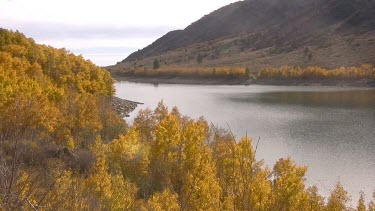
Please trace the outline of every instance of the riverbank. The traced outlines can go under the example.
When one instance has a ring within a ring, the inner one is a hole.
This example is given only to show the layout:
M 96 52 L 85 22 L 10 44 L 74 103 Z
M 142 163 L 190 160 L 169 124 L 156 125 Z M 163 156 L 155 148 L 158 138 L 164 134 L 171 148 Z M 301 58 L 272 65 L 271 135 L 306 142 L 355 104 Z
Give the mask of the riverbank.
M 144 103 L 136 102 L 132 101 L 123 99 L 117 97 L 113 97 L 112 100 L 112 104 L 116 111 L 122 118 L 127 117 L 129 117 L 129 114 L 139 105 Z
M 231 79 L 215 78 L 197 78 L 175 77 L 138 77 L 130 76 L 128 77 L 116 76 L 113 77 L 118 81 L 126 81 L 138 83 L 165 84 L 181 84 L 204 85 L 273 85 L 296 86 L 329 86 L 352 87 L 375 87 L 375 80 L 371 79 L 257 79 L 253 80 L 251 79 L 235 78 Z

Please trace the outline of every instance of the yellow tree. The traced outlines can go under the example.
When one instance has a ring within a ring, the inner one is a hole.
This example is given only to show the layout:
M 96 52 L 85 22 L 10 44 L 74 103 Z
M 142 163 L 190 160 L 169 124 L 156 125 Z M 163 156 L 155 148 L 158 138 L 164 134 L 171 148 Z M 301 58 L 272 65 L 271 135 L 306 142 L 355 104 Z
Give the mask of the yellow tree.
M 179 153 L 178 146 L 180 142 L 180 130 L 178 118 L 173 115 L 170 115 L 166 114 L 166 115 L 159 124 L 155 127 L 155 141 L 152 143 L 150 153 L 150 169 L 152 177 L 152 185 L 154 190 L 161 190 L 167 187 L 172 188 L 171 186 L 173 185 L 172 181 L 177 170 L 178 164 L 178 157 Z
M 170 190 L 168 189 L 166 189 L 162 192 L 155 192 L 152 197 L 148 200 L 147 204 L 149 209 L 155 211 L 179 211 L 180 209 L 180 207 L 178 203 L 178 195 Z
M 152 142 L 154 139 L 154 135 L 153 133 L 155 125 L 156 124 L 155 119 L 153 115 L 153 113 L 150 109 L 140 110 L 137 116 L 134 120 L 134 122 L 133 127 L 134 127 L 139 131 L 140 137 L 142 142 Z
M 157 123 L 161 123 L 161 122 L 168 114 L 168 109 L 166 105 L 165 105 L 163 100 L 161 100 L 158 104 L 158 105 L 154 111 L 154 116 L 155 120 Z
M 271 185 L 267 178 L 270 173 L 267 169 L 262 169 L 263 162 L 261 161 L 259 162 L 255 160 L 255 153 L 252 144 L 252 140 L 246 136 L 240 140 L 237 146 L 237 152 L 236 157 L 238 165 L 236 173 L 235 184 L 236 182 L 235 189 L 234 188 L 236 199 L 235 198 L 236 208 L 243 210 L 265 210 L 268 204 L 268 199 L 270 195 L 271 191 Z
M 357 205 L 357 211 L 366 211 L 365 200 L 365 196 L 364 191 L 363 193 L 361 190 L 360 195 Z
M 112 187 L 112 196 L 110 200 L 110 205 L 108 206 L 109 210 L 115 210 L 119 211 L 126 210 L 136 210 L 136 201 L 138 190 L 136 184 L 130 182 L 121 175 L 113 175 L 113 173 L 111 177 Z
M 98 138 L 92 148 L 92 150 L 96 156 L 96 162 L 93 168 L 93 173 L 87 178 L 86 185 L 89 192 L 94 194 L 99 203 L 98 206 L 100 209 L 109 210 L 128 210 L 134 207 L 135 202 L 135 198 L 138 191 L 138 188 L 133 184 L 124 179 L 122 175 L 110 174 L 107 160 L 106 155 L 108 151 L 108 145 L 101 143 L 100 137 Z
M 331 211 L 343 211 L 348 209 L 347 204 L 350 200 L 350 199 L 347 192 L 341 184 L 342 183 L 338 182 L 335 187 L 331 192 L 330 196 L 329 196 L 327 205 L 327 209 Z
M 93 173 L 88 177 L 86 182 L 87 186 L 89 192 L 91 192 L 96 196 L 99 203 L 100 207 L 108 207 L 110 200 L 112 196 L 112 185 L 111 176 L 108 171 L 109 167 L 107 162 L 106 153 L 108 150 L 106 144 L 103 144 L 100 137 L 97 137 L 95 142 L 91 149 L 94 153 L 96 157 L 96 162 L 93 167 Z
M 375 211 L 375 193 L 374 191 L 372 199 L 369 204 L 368 206 L 368 210 L 371 211 Z
M 57 171 L 53 172 L 54 177 L 52 183 L 50 192 L 45 196 L 43 207 L 53 210 L 63 209 L 64 210 L 84 210 L 92 208 L 90 201 L 90 194 L 85 192 L 84 183 L 84 179 L 79 176 L 81 175 L 76 175 L 70 171 Z
M 180 149 L 181 153 L 178 159 L 181 160 L 182 172 L 180 173 L 182 180 L 182 184 L 180 196 L 180 202 L 182 210 L 218 210 L 220 207 L 220 198 L 221 190 L 216 175 L 216 168 L 212 156 L 212 152 L 210 148 L 204 145 L 207 133 L 206 122 L 202 121 L 196 121 L 191 120 L 183 124 L 184 126 L 182 134 L 182 142 Z
M 274 178 L 273 191 L 272 189 L 273 198 L 272 196 L 273 203 L 271 209 L 280 210 L 308 210 L 308 195 L 305 190 L 304 179 L 307 167 L 303 166 L 298 166 L 289 158 L 286 159 L 279 159 L 274 166 L 273 172 Z
M 85 210 L 94 208 L 90 201 L 91 196 L 85 189 L 84 177 L 69 170 L 64 170 L 64 166 L 62 162 L 50 161 L 45 163 L 47 165 L 42 168 L 35 167 L 22 171 L 17 182 L 17 188 L 12 192 L 20 201 L 19 205 L 21 205 L 22 209 L 29 210 L 35 209 L 56 210 L 60 209 L 67 210 Z
M 316 211 L 324 210 L 325 208 L 324 198 L 318 193 L 318 189 L 316 186 L 312 186 L 307 189 L 307 192 L 309 196 L 309 210 Z
M 227 210 L 236 209 L 235 196 L 237 193 L 235 190 L 236 175 L 237 175 L 236 171 L 238 164 L 236 157 L 237 151 L 237 143 L 230 134 L 221 131 L 215 130 L 213 132 L 213 140 L 211 144 L 211 148 L 213 153 L 213 157 L 216 164 L 218 170 L 217 175 L 222 192 L 221 198 L 222 204 L 222 209 Z
M 140 189 L 141 195 L 147 198 L 149 194 L 148 190 L 150 185 L 149 178 L 149 174 L 148 170 L 150 161 L 149 160 L 149 145 L 140 141 L 139 135 L 137 130 L 131 129 L 126 135 L 122 135 L 117 139 L 113 140 L 109 145 L 110 151 L 109 155 L 111 163 L 112 171 L 121 173 L 124 177 L 132 182 L 136 183 Z

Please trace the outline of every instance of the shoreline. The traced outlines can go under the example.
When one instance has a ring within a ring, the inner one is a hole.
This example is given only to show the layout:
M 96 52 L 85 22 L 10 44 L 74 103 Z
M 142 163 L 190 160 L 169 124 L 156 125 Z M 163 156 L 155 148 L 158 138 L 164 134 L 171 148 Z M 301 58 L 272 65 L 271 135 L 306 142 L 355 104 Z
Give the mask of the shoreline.
M 143 103 L 132 101 L 124 99 L 117 97 L 113 97 L 112 100 L 112 105 L 117 113 L 123 118 L 128 117 L 129 117 L 129 114 L 134 111 L 137 106 L 143 104 Z
M 137 83 L 162 84 L 175 84 L 198 85 L 265 85 L 288 86 L 323 86 L 346 87 L 356 87 L 371 88 L 375 88 L 375 79 L 260 79 L 250 80 L 239 78 L 230 79 L 210 78 L 198 78 L 176 77 L 140 77 L 132 76 L 128 77 L 120 76 L 113 76 L 116 81 L 125 81 Z

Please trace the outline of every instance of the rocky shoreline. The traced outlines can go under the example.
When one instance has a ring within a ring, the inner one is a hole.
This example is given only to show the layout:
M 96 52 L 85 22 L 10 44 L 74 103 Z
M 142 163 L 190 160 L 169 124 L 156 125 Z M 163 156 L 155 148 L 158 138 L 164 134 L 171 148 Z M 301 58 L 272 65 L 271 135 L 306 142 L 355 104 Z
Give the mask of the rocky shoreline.
M 134 111 L 137 106 L 142 104 L 144 103 L 136 102 L 132 101 L 123 99 L 117 97 L 113 97 L 112 100 L 112 104 L 117 113 L 123 118 L 125 117 L 129 117 L 129 114 L 133 111 Z

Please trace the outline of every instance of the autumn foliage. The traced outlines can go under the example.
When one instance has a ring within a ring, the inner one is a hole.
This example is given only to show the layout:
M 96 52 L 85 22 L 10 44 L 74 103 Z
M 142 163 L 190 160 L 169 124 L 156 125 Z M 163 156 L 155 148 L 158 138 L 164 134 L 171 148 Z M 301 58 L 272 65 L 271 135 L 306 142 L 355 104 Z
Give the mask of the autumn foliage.
M 255 79 L 375 79 L 375 66 L 365 64 L 364 65 L 353 67 L 343 67 L 331 69 L 327 69 L 319 67 L 308 67 L 304 68 L 298 67 L 288 66 L 269 68 L 262 69 L 261 71 L 253 71 L 248 68 L 242 67 L 199 67 L 169 66 L 163 66 L 156 70 L 138 68 L 127 72 L 118 71 L 117 74 L 127 76 L 152 77 L 174 77 L 197 78 L 216 78 L 231 79 L 235 78 L 240 79 L 240 78 Z
M 114 139 L 121 131 L 125 131 L 126 125 L 113 109 L 110 100 L 114 93 L 113 80 L 109 73 L 90 62 L 65 50 L 37 44 L 31 39 L 27 39 L 23 34 L 0 29 L 0 194 L 0 207 L 11 210 L 27 208 L 31 210 L 34 205 L 42 205 L 52 209 L 56 206 L 75 206 L 75 210 L 82 206 L 82 201 L 72 204 L 69 199 L 79 200 L 74 194 L 66 195 L 66 202 L 62 203 L 61 193 L 81 188 L 81 181 L 73 176 L 80 172 L 86 172 L 91 168 L 91 164 L 95 158 L 94 154 L 89 148 L 98 139 L 108 142 Z M 69 168 L 76 170 L 71 172 Z M 77 158 L 80 153 L 81 159 Z
M 306 166 L 299 166 L 289 158 L 279 159 L 272 168 L 266 166 L 262 160 L 257 160 L 252 139 L 246 136 L 238 140 L 228 131 L 209 126 L 204 118 L 194 119 L 181 115 L 177 108 L 170 110 L 161 102 L 155 110 L 142 110 L 134 120 L 133 126 L 129 127 L 114 111 L 110 100 L 114 93 L 113 80 L 108 73 L 91 63 L 64 50 L 36 44 L 33 40 L 25 38 L 21 33 L 0 30 L 0 206 L 0 210 L 344 210 L 348 209 L 349 196 L 341 184 L 337 184 L 326 201 L 319 193 L 317 187 L 305 187 Z M 362 193 L 358 205 L 358 210 L 368 209 L 374 210 L 374 201 L 366 204 Z
M 213 67 L 215 68 L 207 67 L 191 67 L 175 66 L 177 67 L 171 66 L 162 66 L 156 70 L 146 69 L 134 69 L 128 72 L 124 72 L 118 71 L 117 74 L 127 76 L 153 77 L 176 77 L 197 78 L 238 78 L 245 77 L 245 73 L 244 68 L 232 67 Z
M 342 67 L 329 70 L 323 68 L 317 67 L 309 67 L 305 68 L 286 66 L 279 68 L 268 68 L 263 70 L 258 73 L 258 78 L 277 78 L 281 79 L 286 78 L 308 79 L 312 78 L 319 79 L 375 79 L 375 67 L 368 65 L 363 65 L 356 67 Z

